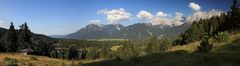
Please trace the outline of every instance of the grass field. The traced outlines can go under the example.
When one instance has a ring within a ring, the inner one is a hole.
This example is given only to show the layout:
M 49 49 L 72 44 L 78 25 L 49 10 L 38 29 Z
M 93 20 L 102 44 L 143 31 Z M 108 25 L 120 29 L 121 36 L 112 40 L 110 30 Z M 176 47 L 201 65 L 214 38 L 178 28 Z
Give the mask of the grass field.
M 24 55 L 20 53 L 0 53 L 0 66 L 3 66 L 6 62 L 3 60 L 6 58 L 10 58 L 15 59 L 19 62 L 17 62 L 19 66 L 27 66 L 29 64 L 33 64 L 37 66 L 47 66 L 45 65 L 52 66 L 63 66 L 63 65 L 67 66 L 71 66 L 73 64 L 77 64 L 90 63 L 104 60 L 105 59 L 90 60 L 81 60 L 75 61 L 71 60 L 67 60 L 52 58 L 44 56 L 40 56 L 28 55 Z

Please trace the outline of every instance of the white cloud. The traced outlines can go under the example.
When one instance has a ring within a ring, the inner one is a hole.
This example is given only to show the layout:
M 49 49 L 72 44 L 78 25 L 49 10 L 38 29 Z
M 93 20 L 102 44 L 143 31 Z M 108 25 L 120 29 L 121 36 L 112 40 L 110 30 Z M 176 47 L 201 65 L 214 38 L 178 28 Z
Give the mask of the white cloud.
M 183 24 L 182 20 L 183 22 L 184 18 L 183 20 L 183 14 L 178 12 L 176 12 L 176 16 L 175 17 L 172 21 L 172 25 L 174 26 L 178 26 Z
M 160 25 L 167 26 L 171 26 L 171 24 L 172 24 L 170 19 L 166 18 L 156 17 L 153 19 L 152 18 L 151 24 L 154 25 Z
M 149 20 L 153 18 L 154 16 L 150 13 L 146 11 L 142 10 L 143 11 L 140 11 L 137 15 L 138 18 L 144 20 Z
M 111 9 L 113 10 L 104 9 L 97 12 L 100 14 L 104 14 L 107 18 L 108 22 L 111 24 L 116 24 L 123 21 L 129 20 L 132 15 L 129 13 L 124 10 L 126 9 L 120 8 L 118 9 Z
M 168 15 L 161 11 L 157 12 L 155 16 L 153 15 L 151 15 L 153 14 L 149 12 L 144 10 L 142 10 L 136 15 L 137 17 L 138 18 L 145 21 L 149 22 L 153 25 L 162 25 L 166 26 L 167 25 L 171 25 L 171 22 L 169 18 L 166 18 L 167 15 L 168 17 Z
M 198 11 L 196 12 L 192 15 L 187 17 L 186 20 L 188 22 L 199 21 L 197 20 L 204 19 L 208 19 L 214 16 L 219 16 L 223 13 L 225 12 L 217 10 L 212 9 L 212 10 L 207 12 L 203 11 Z
M 151 21 L 152 25 L 157 25 L 170 26 L 178 26 L 183 24 L 182 20 L 183 22 L 183 17 L 182 19 L 183 15 L 184 14 L 177 12 L 176 11 L 176 16 L 173 18 L 161 17 L 157 17 L 157 14 L 156 17 Z
M 189 5 L 190 8 L 196 11 L 200 10 L 201 9 L 201 5 L 200 7 L 199 4 L 192 2 L 190 2 Z
M 156 17 L 166 17 L 168 15 L 166 14 L 161 11 L 159 11 L 156 15 Z

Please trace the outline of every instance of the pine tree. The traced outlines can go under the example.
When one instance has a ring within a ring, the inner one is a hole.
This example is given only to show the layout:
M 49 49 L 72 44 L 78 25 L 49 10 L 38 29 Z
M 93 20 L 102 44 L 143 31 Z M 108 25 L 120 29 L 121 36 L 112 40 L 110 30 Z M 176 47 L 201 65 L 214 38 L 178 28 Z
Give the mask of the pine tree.
M 234 0 L 232 6 L 231 7 L 231 11 L 230 12 L 231 18 L 230 18 L 232 23 L 228 26 L 232 26 L 233 27 L 229 29 L 235 29 L 240 28 L 240 18 L 239 20 L 240 16 L 239 18 L 240 12 L 238 5 L 239 5 L 237 0 Z
M 27 28 L 29 28 L 27 25 L 27 23 L 25 23 L 20 26 L 19 35 L 19 41 L 18 41 L 20 45 L 19 49 L 18 47 L 19 50 L 26 49 L 32 49 L 33 47 L 33 45 L 31 41 L 31 31 Z
M 234 0 L 232 5 L 231 8 L 231 12 L 230 13 L 232 17 L 236 17 L 240 15 L 239 14 L 238 11 L 239 13 L 238 2 L 237 0 Z
M 11 23 L 9 30 L 5 33 L 5 35 L 3 37 L 3 43 L 6 45 L 4 45 L 7 52 L 16 52 L 17 50 L 18 45 L 17 44 L 17 34 L 16 34 L 14 26 L 12 22 Z

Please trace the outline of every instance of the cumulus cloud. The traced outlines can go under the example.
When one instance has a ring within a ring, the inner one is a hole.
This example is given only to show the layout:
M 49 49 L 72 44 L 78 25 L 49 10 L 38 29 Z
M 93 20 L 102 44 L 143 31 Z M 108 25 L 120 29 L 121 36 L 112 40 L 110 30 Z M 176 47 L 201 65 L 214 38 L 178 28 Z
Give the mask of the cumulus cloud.
M 161 16 L 162 17 L 160 17 L 156 15 L 156 17 L 151 21 L 152 25 L 157 25 L 170 26 L 178 26 L 183 24 L 183 20 L 185 20 L 181 17 L 183 17 L 183 14 L 182 13 L 176 12 L 176 16 L 173 18 L 169 18 Z
M 172 21 L 172 25 L 174 26 L 178 26 L 183 24 L 182 20 L 183 22 L 184 18 L 183 20 L 183 14 L 179 12 L 176 12 L 176 16 L 175 17 Z
M 151 15 L 153 14 L 149 12 L 144 10 L 142 10 L 136 15 L 137 17 L 138 18 L 142 20 L 144 20 L 151 23 L 153 25 L 165 25 L 163 26 L 167 25 L 171 25 L 170 19 L 166 18 L 167 14 L 165 14 L 165 13 L 161 11 L 157 12 L 155 16 L 153 15 Z
M 166 18 L 156 17 L 153 19 L 152 18 L 151 24 L 154 25 L 160 25 L 167 26 L 171 26 L 171 24 L 172 24 L 170 19 Z
M 155 15 L 158 17 L 166 17 L 168 15 L 166 14 L 161 11 L 160 11 Z
M 188 22 L 199 21 L 197 20 L 204 19 L 208 19 L 214 16 L 219 16 L 223 13 L 225 12 L 218 10 L 211 9 L 213 10 L 206 12 L 208 11 L 198 11 L 194 13 L 193 14 L 193 15 L 187 17 L 186 20 Z
M 154 16 L 150 13 L 146 11 L 142 10 L 143 11 L 140 11 L 137 15 L 138 18 L 144 20 L 149 20 L 153 18 Z
M 202 7 L 198 4 L 193 2 L 190 2 L 189 5 L 190 8 L 196 11 L 200 10 L 201 8 Z
M 100 14 L 104 14 L 107 18 L 108 22 L 111 24 L 116 24 L 120 22 L 125 21 L 130 19 L 132 15 L 130 13 L 126 12 L 126 10 L 122 8 L 118 8 L 120 9 L 111 9 L 113 10 L 104 9 L 97 12 Z

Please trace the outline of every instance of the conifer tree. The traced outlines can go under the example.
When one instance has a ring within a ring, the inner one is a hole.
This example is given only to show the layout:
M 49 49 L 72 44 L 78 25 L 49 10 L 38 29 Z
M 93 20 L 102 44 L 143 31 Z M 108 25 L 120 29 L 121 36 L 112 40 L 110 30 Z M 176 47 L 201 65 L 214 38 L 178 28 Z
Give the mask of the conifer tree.
M 13 24 L 12 21 L 9 29 L 5 34 L 3 37 L 3 43 L 6 45 L 4 45 L 7 52 L 16 52 L 17 50 L 18 45 L 17 44 L 17 35 Z
M 25 23 L 21 25 L 19 31 L 19 36 L 18 34 L 19 38 L 19 41 L 18 41 L 20 45 L 19 49 L 18 47 L 19 50 L 24 49 L 33 49 L 33 45 L 31 41 L 31 30 L 30 32 L 28 25 L 27 27 L 27 23 Z

